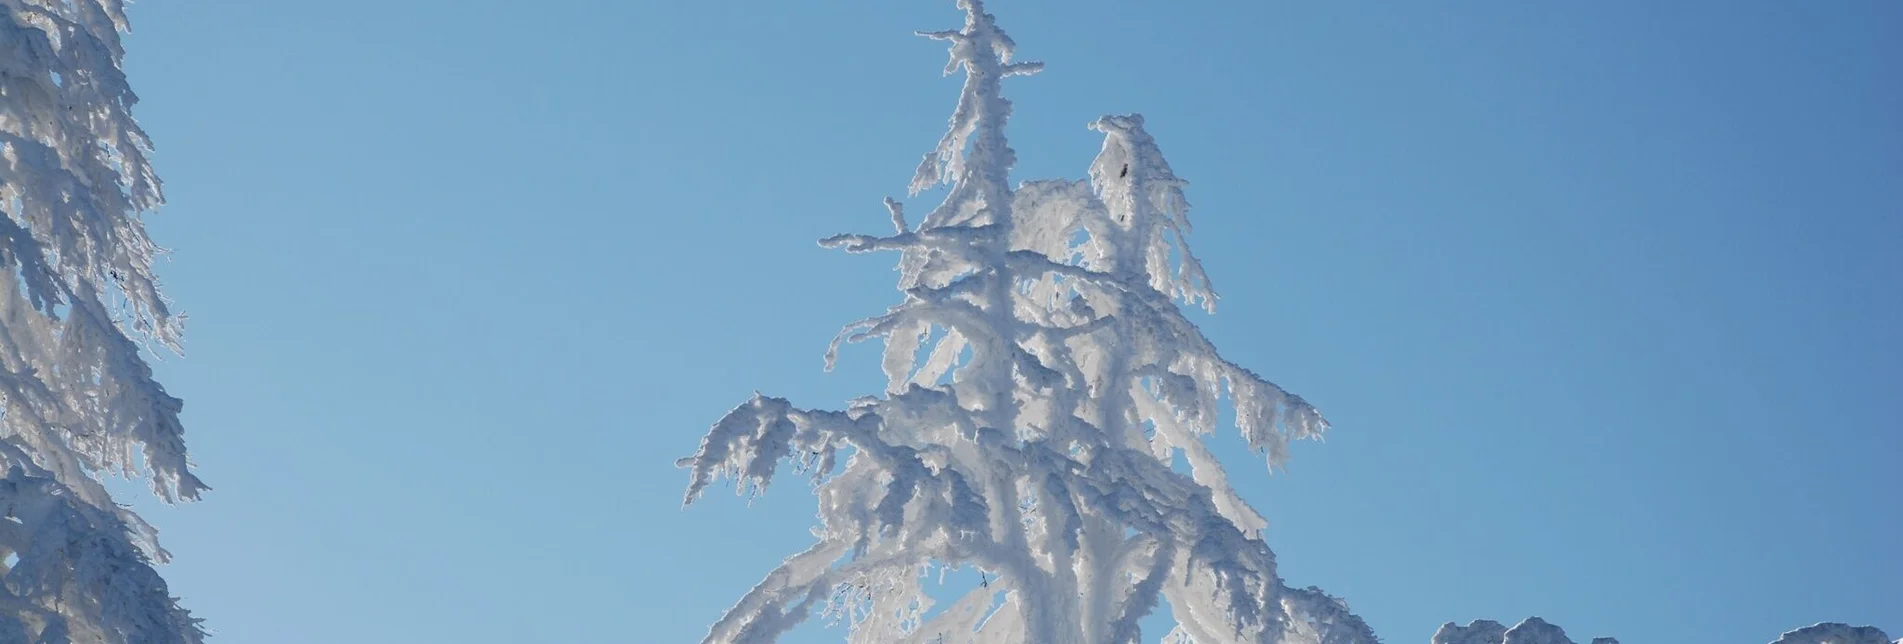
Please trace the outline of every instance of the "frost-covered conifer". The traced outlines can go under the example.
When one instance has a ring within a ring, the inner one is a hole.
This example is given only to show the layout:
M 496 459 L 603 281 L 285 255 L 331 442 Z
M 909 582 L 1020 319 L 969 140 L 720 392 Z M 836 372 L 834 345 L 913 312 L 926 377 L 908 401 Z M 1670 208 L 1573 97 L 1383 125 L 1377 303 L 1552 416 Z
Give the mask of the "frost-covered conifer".
M 898 202 L 887 199 L 894 231 L 888 235 L 839 235 L 820 243 L 852 252 L 899 252 L 903 301 L 883 314 L 848 325 L 826 355 L 830 369 L 839 343 L 882 339 L 887 391 L 853 401 L 845 411 L 803 410 L 782 399 L 757 395 L 719 420 L 683 466 L 692 469 L 689 504 L 718 478 L 732 478 L 741 494 L 763 493 L 783 460 L 803 469 L 816 485 L 821 521 L 814 546 L 787 559 L 713 625 L 706 642 L 769 643 L 816 612 L 847 622 L 851 642 L 1090 644 L 1139 642 L 1138 620 L 1166 601 L 1177 625 L 1165 641 L 1371 643 L 1378 640 L 1343 603 L 1317 590 L 1286 587 L 1260 534 L 1266 523 L 1232 488 L 1204 439 L 1215 430 L 1222 400 L 1233 403 L 1241 435 L 1273 465 L 1285 457 L 1288 440 L 1319 436 L 1327 424 L 1310 404 L 1222 357 L 1178 308 L 1178 303 L 1213 307 L 1216 295 L 1187 243 L 1190 231 L 1183 189 L 1138 116 L 1107 116 L 1092 124 L 1106 139 L 1086 181 L 1006 182 L 1016 158 L 1004 135 L 1012 105 L 1001 96 L 1003 79 L 1037 72 L 1041 64 L 1013 60 L 1014 45 L 977 0 L 962 0 L 963 29 L 921 34 L 950 44 L 948 74 L 963 71 L 966 81 L 946 134 L 918 168 L 911 193 L 950 183 L 945 200 L 913 226 Z M 941 607 L 927 590 L 936 573 L 961 566 L 982 570 L 984 583 Z M 1179 450 L 1193 469 L 1187 476 L 1170 467 Z
M 204 635 L 151 566 L 166 559 L 151 527 L 113 500 L 98 480 L 105 475 L 149 476 L 153 490 L 166 501 L 196 499 L 205 487 L 189 470 L 178 415 L 182 404 L 155 381 L 141 351 L 142 343 L 176 351 L 180 326 L 159 292 L 151 265 L 159 250 L 148 238 L 138 215 L 161 204 L 159 185 L 145 157 L 151 145 L 129 113 L 136 99 L 123 76 L 120 33 L 126 26 L 122 0 L 0 0 L 0 211 L 0 419 L 0 642 L 69 642 L 134 643 L 200 642 Z

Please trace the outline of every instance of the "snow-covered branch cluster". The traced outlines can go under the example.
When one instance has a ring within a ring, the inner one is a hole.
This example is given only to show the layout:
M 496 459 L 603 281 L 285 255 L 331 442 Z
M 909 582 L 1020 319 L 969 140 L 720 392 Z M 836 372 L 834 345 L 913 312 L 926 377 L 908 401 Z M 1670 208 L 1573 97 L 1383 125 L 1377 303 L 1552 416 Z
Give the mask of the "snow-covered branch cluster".
M 786 560 L 712 627 L 708 642 L 768 642 L 816 612 L 848 622 L 853 642 L 955 642 L 1098 643 L 1139 641 L 1138 621 L 1166 600 L 1179 626 L 1169 637 L 1176 642 L 1375 642 L 1373 634 L 1340 601 L 1316 590 L 1284 587 L 1261 533 L 1267 522 L 1236 494 L 1204 439 L 1215 431 L 1224 400 L 1232 404 L 1245 442 L 1279 464 L 1290 440 L 1320 436 L 1328 425 L 1309 403 L 1223 357 L 1178 308 L 1180 303 L 1212 308 L 1217 296 L 1189 248 L 1185 182 L 1175 176 L 1139 116 L 1109 116 L 1092 124 L 1106 139 L 1086 181 L 1006 182 L 1015 157 L 1004 135 L 1012 104 L 1001 95 L 1002 79 L 1036 72 L 1041 64 L 1013 61 L 1015 46 L 977 0 L 964 0 L 965 27 L 923 35 L 952 43 L 947 73 L 964 71 L 964 89 L 943 140 L 920 164 L 911 193 L 950 183 L 947 198 L 913 228 L 898 201 L 886 200 L 895 231 L 888 235 L 838 235 L 820 243 L 852 252 L 899 252 L 901 304 L 847 326 L 826 353 L 830 369 L 840 343 L 883 340 L 886 392 L 854 401 L 844 412 L 799 409 L 782 399 L 757 395 L 716 423 L 695 455 L 681 461 L 691 472 L 689 504 L 720 478 L 732 479 L 743 494 L 764 492 L 782 463 L 791 462 L 816 484 L 822 523 L 815 546 Z M 986 582 L 939 611 L 924 584 L 930 572 L 960 567 L 982 570 Z M 1188 476 L 1170 466 L 1180 451 L 1191 467 Z
M 1854 627 L 1844 623 L 1820 623 L 1786 632 L 1771 644 L 1894 644 L 1887 634 L 1879 629 L 1869 626 Z
M 1510 628 L 1491 620 L 1476 620 L 1463 627 L 1450 622 L 1443 625 L 1432 637 L 1431 644 L 1575 644 L 1561 628 L 1538 617 L 1531 617 Z M 1855 627 L 1840 623 L 1819 623 L 1785 633 L 1770 644 L 1897 644 L 1879 629 L 1867 626 Z M 1618 639 L 1607 637 L 1591 639 L 1591 644 L 1618 644 Z
M 177 351 L 181 319 L 170 312 L 151 269 L 160 250 L 147 236 L 138 214 L 161 204 L 159 183 L 146 159 L 151 144 L 130 115 L 135 98 L 121 69 L 124 8 L 120 0 L 0 0 L 0 211 L 0 421 L 0 488 L 10 511 L 0 526 L 0 551 L 18 559 L 0 580 L 0 641 L 193 642 L 203 637 L 195 623 L 168 595 L 149 562 L 166 558 L 149 526 L 110 498 L 97 475 L 149 476 L 153 490 L 166 501 L 196 499 L 206 487 L 190 472 L 178 416 L 182 403 L 156 382 L 141 352 L 142 345 Z
M 1574 644 L 1561 628 L 1538 617 L 1531 617 L 1510 628 L 1491 620 L 1476 620 L 1464 627 L 1451 623 L 1444 624 L 1432 637 L 1431 644 Z M 1590 644 L 1619 644 L 1615 638 L 1594 638 Z

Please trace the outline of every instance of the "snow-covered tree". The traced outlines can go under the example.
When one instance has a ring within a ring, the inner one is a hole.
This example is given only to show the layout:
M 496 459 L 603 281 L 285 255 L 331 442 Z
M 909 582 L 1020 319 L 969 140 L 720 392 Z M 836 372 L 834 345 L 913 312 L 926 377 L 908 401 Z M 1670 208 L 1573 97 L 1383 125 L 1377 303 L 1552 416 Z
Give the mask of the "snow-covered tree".
M 1086 181 L 1007 182 L 1016 157 L 1004 134 L 1012 106 L 1001 93 L 1003 79 L 1036 73 L 1042 64 L 1014 60 L 1014 44 L 977 0 L 959 0 L 967 18 L 962 29 L 921 34 L 951 45 L 946 74 L 964 72 L 963 90 L 945 136 L 923 160 L 909 189 L 914 194 L 949 183 L 945 200 L 913 226 L 898 201 L 886 200 L 894 231 L 887 235 L 838 235 L 820 243 L 852 252 L 894 251 L 900 254 L 902 303 L 845 328 L 826 354 L 830 370 L 840 343 L 882 339 L 887 389 L 838 411 L 800 409 L 784 399 L 757 395 L 714 424 L 696 454 L 680 461 L 692 474 L 685 501 L 691 503 L 719 478 L 731 478 L 741 494 L 763 493 L 784 461 L 810 476 L 820 503 L 817 543 L 783 562 L 711 627 L 706 642 L 770 642 L 816 612 L 846 622 L 851 642 L 1095 644 L 1139 642 L 1138 620 L 1166 601 L 1177 624 L 1168 642 L 1377 642 L 1342 602 L 1317 590 L 1286 587 L 1260 534 L 1267 523 L 1234 490 L 1207 444 L 1226 398 L 1247 445 L 1266 453 L 1271 467 L 1285 458 L 1288 441 L 1319 436 L 1328 425 L 1309 403 L 1223 357 L 1178 307 L 1178 302 L 1212 308 L 1217 297 L 1190 248 L 1184 181 L 1175 176 L 1138 115 L 1102 117 L 1092 125 L 1105 139 Z M 984 582 L 940 610 L 926 585 L 934 572 L 967 567 L 982 571 Z M 1180 451 L 1192 473 L 1171 468 Z
M 159 250 L 148 237 L 139 216 L 163 201 L 147 156 L 151 145 L 129 112 L 136 99 L 126 83 L 120 34 L 127 26 L 122 0 L 0 0 L 0 211 L 0 419 L 0 558 L 0 642 L 69 642 L 135 643 L 198 642 L 204 637 L 195 619 L 179 606 L 151 564 L 167 559 L 150 526 L 111 498 L 100 479 L 107 474 L 148 478 L 155 493 L 168 502 L 196 499 L 206 487 L 190 472 L 178 416 L 182 404 L 154 380 L 141 348 L 177 351 L 181 320 L 170 312 L 151 268 Z

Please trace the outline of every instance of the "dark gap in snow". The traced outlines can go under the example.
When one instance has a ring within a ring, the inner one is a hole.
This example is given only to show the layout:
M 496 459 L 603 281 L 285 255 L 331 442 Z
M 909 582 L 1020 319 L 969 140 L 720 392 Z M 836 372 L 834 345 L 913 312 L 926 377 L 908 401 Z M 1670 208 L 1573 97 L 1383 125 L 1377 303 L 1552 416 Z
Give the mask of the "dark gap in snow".
M 1177 622 L 1172 613 L 1173 608 L 1166 597 L 1159 597 L 1156 608 L 1138 622 L 1142 635 L 1141 642 L 1160 642 L 1164 644 L 1183 644 L 1178 641 L 1162 639 L 1176 627 Z
M 973 353 L 973 348 L 968 342 L 962 348 L 957 358 L 954 362 L 953 368 L 948 370 L 946 376 L 940 380 L 944 384 L 948 384 L 956 381 L 956 374 L 972 361 Z
M 908 381 L 915 381 L 924 369 L 935 346 L 945 338 L 945 328 L 933 324 L 928 330 L 925 338 L 913 352 L 912 361 L 913 368 L 905 376 Z
M 1178 448 L 1171 448 L 1171 469 L 1176 472 L 1185 476 L 1192 476 L 1192 471 L 1185 450 Z
M 1005 594 L 998 592 L 993 592 L 991 604 L 986 608 L 984 617 L 978 622 L 979 626 L 972 632 L 976 633 L 978 630 L 982 630 L 984 624 L 988 622 L 1003 609 L 1004 604 Z
M 1092 236 L 1086 228 L 1078 227 L 1066 243 L 1071 252 L 1064 259 L 1065 263 L 1074 264 L 1080 264 L 1086 247 L 1092 240 Z
M 926 593 L 934 602 L 930 609 L 922 613 L 921 621 L 927 623 L 942 614 L 958 601 L 973 591 L 984 587 L 992 577 L 973 566 L 948 566 L 934 559 L 930 564 L 930 576 L 934 578 L 921 586 L 926 588 Z
M 1165 257 L 1168 273 L 1172 275 L 1180 275 L 1183 260 L 1182 249 L 1187 247 L 1186 240 L 1182 239 L 1173 229 L 1165 228 L 1162 233 L 1161 238 L 1166 245 L 1167 253 Z

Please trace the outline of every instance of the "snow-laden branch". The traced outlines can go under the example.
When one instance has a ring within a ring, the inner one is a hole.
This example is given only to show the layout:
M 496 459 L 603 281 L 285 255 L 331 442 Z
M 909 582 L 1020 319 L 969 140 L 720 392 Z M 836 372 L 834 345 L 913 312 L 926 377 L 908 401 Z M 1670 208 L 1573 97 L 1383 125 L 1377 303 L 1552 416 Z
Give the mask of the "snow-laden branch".
M 0 506 L 6 509 L 0 524 L 0 552 L 17 557 L 12 567 L 0 563 L 0 641 L 163 643 L 197 643 L 205 636 L 196 619 L 179 607 L 134 537 L 138 529 L 125 523 L 116 508 L 102 508 L 76 495 L 49 471 L 34 464 L 31 455 L 10 442 L 0 441 L 0 465 L 7 472 L 0 479 Z
M 0 401 L 0 441 L 6 449 L 8 493 L 23 510 L 4 523 L 6 547 L 20 559 L 0 580 L 0 641 L 23 641 L 196 642 L 204 635 L 166 593 L 149 563 L 167 558 L 151 526 L 114 501 L 95 477 L 107 473 L 148 478 L 155 493 L 166 502 L 196 499 L 207 487 L 191 472 L 178 415 L 183 404 L 155 381 L 141 349 L 178 352 L 182 318 L 171 312 L 152 269 L 162 250 L 149 239 L 139 215 L 163 203 L 159 182 L 147 160 L 151 143 L 130 115 L 136 98 L 121 71 L 124 7 L 116 0 L 0 0 L 0 200 Z

